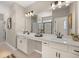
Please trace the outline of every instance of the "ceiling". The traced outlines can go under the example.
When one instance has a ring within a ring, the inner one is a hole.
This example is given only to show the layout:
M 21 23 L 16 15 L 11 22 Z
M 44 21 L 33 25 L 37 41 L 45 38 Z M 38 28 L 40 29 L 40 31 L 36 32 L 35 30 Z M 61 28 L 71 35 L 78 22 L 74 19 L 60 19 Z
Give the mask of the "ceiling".
M 2 5 L 8 7 L 12 6 L 13 4 L 13 2 L 9 1 L 0 1 L 0 5 Z
M 20 5 L 25 8 L 36 2 L 37 1 L 16 1 L 14 2 Z
M 13 5 L 15 3 L 20 5 L 25 8 L 36 2 L 37 1 L 0 1 L 0 5 L 5 5 L 3 6 L 9 7 Z

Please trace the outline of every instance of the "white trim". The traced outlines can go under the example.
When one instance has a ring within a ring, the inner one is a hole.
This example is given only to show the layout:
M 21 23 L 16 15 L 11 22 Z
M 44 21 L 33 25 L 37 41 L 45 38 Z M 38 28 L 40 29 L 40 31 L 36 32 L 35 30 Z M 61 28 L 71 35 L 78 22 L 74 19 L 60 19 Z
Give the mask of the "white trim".
M 42 52 L 38 50 L 35 49 L 34 51 L 38 53 L 42 54 Z
M 5 42 L 5 44 L 6 44 L 11 48 L 14 50 L 18 50 L 16 48 L 9 44 L 10 43 Z

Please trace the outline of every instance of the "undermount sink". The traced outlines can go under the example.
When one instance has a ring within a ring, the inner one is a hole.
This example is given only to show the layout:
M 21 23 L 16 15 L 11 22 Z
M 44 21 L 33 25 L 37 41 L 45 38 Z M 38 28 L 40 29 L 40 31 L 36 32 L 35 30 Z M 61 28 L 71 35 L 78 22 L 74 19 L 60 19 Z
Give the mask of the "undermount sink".
M 34 37 L 43 37 L 43 35 L 39 33 L 38 33 L 34 35 L 36 36 Z

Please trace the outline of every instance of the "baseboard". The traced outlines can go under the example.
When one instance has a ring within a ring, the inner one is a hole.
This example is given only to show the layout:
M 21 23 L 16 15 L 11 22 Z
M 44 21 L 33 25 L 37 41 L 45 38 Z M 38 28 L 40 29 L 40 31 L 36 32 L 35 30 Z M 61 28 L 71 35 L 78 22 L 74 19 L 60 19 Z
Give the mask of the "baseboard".
M 42 54 L 42 52 L 38 50 L 35 49 L 34 51 L 40 54 Z
M 6 43 L 7 45 L 14 50 L 18 50 L 16 48 L 11 45 L 7 42 Z

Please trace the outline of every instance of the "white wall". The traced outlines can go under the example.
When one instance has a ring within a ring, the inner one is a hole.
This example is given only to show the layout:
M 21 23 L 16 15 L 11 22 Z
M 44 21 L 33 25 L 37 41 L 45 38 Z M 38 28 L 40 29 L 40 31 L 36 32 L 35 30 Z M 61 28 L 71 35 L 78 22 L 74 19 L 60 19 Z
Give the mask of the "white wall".
M 16 47 L 16 34 L 19 32 L 23 32 L 25 27 L 25 17 L 24 8 L 16 4 L 14 4 L 10 9 L 10 16 L 12 19 L 12 29 L 8 30 L 7 28 L 7 42 L 13 46 Z
M 61 17 L 68 16 L 69 12 L 69 7 L 63 6 L 65 7 L 60 8 L 56 8 L 58 9 L 52 11 L 52 15 L 54 18 L 59 17 Z
M 9 8 L 2 4 L 0 4 L 0 14 L 4 15 L 3 16 L 3 19 L 5 24 L 4 29 L 4 31 L 6 31 L 7 19 L 9 17 L 10 11 L 9 13 Z M 4 35 L 5 37 L 5 34 Z
M 35 14 L 37 14 L 43 11 L 50 9 L 50 5 L 51 1 L 39 1 L 37 2 L 36 2 L 30 6 L 28 7 L 28 11 L 29 11 L 33 10 Z
M 52 10 L 45 10 L 39 13 L 38 14 L 38 21 L 39 21 L 43 20 L 41 18 L 43 17 L 52 16 Z
M 3 15 L 4 18 L 3 18 L 5 22 L 5 24 L 8 23 L 6 22 L 8 17 L 9 17 L 10 11 L 9 13 L 9 8 L 4 5 L 0 4 L 0 14 L 4 14 Z M 5 27 L 6 29 L 6 26 Z
M 77 24 L 77 30 L 78 28 L 77 32 L 78 30 L 77 34 L 79 35 L 79 1 L 78 3 L 78 7 L 77 14 L 78 12 L 77 17 L 78 17 L 77 21 L 78 19 Z
M 76 15 L 75 13 L 76 17 L 76 23 L 75 21 L 76 25 L 76 31 L 79 36 L 79 2 L 76 2 Z
M 31 17 L 26 17 L 25 21 L 26 19 L 26 26 L 25 31 L 31 32 Z
M 9 8 L 5 6 L 0 4 L 0 13 L 4 15 L 4 19 L 6 22 L 6 20 L 9 16 Z
M 13 5 L 10 9 L 9 7 L 9 14 L 10 12 L 9 17 L 13 18 L 12 19 L 12 28 L 9 30 L 6 26 L 6 41 L 13 46 L 16 47 L 16 43 L 15 45 L 16 41 L 15 43 L 16 39 L 15 41 L 16 37 L 15 33 L 16 35 L 15 29 L 15 25 L 14 20 L 15 22 L 15 15 L 14 17 L 15 14 L 15 10 L 14 12 Z
M 76 33 L 76 22 L 75 24 L 76 18 L 76 2 L 74 2 L 70 5 L 69 10 L 69 14 L 72 14 L 72 26 L 71 33 Z
M 15 26 L 16 32 L 23 32 L 25 28 L 25 13 L 23 8 L 18 5 L 13 6 L 15 7 L 15 11 L 16 13 L 15 18 L 16 16 L 16 20 L 15 23 L 16 21 Z

